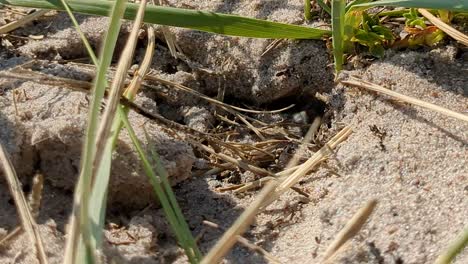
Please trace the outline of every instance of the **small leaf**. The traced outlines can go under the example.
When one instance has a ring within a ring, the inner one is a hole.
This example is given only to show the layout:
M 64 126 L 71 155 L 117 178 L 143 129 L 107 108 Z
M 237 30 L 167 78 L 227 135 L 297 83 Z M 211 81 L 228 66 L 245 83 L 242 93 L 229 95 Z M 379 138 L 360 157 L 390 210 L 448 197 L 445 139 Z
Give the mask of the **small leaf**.
M 374 45 L 369 47 L 369 52 L 374 56 L 378 58 L 382 58 L 384 55 L 385 50 L 384 49 L 382 45 Z
M 395 38 L 392 32 L 389 28 L 384 27 L 384 26 L 377 25 L 372 27 L 372 31 L 373 31 L 382 36 L 386 40 L 394 40 Z

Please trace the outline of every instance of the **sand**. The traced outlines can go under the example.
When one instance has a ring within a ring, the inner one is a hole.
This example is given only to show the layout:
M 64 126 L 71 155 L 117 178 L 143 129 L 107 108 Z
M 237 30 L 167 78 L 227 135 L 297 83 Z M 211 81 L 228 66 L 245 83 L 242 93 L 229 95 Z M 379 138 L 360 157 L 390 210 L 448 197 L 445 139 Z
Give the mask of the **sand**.
M 177 82 L 214 97 L 220 87 L 226 89 L 226 101 L 243 106 L 275 109 L 293 102 L 299 106 L 286 113 L 253 116 L 265 122 L 283 120 L 308 123 L 317 115 L 323 116 L 323 123 L 315 142 L 320 145 L 346 125 L 350 125 L 354 133 L 336 151 L 325 164 L 302 180 L 297 186 L 310 195 L 308 202 L 291 190 L 261 213 L 245 237 L 269 252 L 282 263 L 319 263 L 326 248 L 355 212 L 370 199 L 378 199 L 376 210 L 362 230 L 333 260 L 338 263 L 431 263 L 446 246 L 468 223 L 468 124 L 439 114 L 358 89 L 334 83 L 330 55 L 323 41 L 286 41 L 263 57 L 259 57 L 271 41 L 228 37 L 182 29 L 172 29 L 187 60 L 172 58 L 163 41 L 159 39 L 152 68 L 162 78 Z M 42 207 L 38 218 L 50 263 L 60 263 L 63 255 L 65 225 L 72 202 L 72 192 L 78 172 L 82 138 L 86 124 L 88 100 L 86 94 L 55 86 L 0 78 L 0 141 L 5 145 L 24 184 L 24 191 L 29 192 L 31 178 L 38 169 L 46 176 Z M 106 264 L 115 259 L 122 263 L 187 263 L 157 204 L 128 136 L 123 132 L 114 156 L 105 242 Z M 221 235 L 222 231 L 204 226 L 202 222 L 208 219 L 226 230 L 255 198 L 259 191 L 237 194 L 227 192 L 221 193 L 216 189 L 258 178 L 253 173 L 242 171 L 199 177 L 199 170 L 206 167 L 207 162 L 190 144 L 162 130 L 160 126 L 134 113 L 129 117 L 145 145 L 142 126 L 148 130 L 162 158 L 185 216 L 194 235 L 204 232 L 198 243 L 205 254 Z M 355 75 L 399 92 L 463 113 L 468 113 L 468 51 L 450 40 L 434 48 L 423 48 L 412 51 L 388 51 L 383 59 L 369 62 L 362 57 L 338 77 L 345 79 Z M 44 18 L 13 33 L 21 36 L 44 35 L 44 39 L 15 42 L 15 47 L 0 46 L 0 71 L 6 71 L 33 58 L 39 60 L 34 70 L 53 75 L 85 81 L 92 81 L 93 71 L 86 67 L 61 61 L 82 58 L 86 53 L 65 13 Z M 197 98 L 153 83 L 157 90 L 140 92 L 138 103 L 170 119 L 204 132 L 212 130 L 220 120 L 215 119 L 216 108 Z M 302 17 L 302 1 L 206 1 L 168 1 L 175 6 L 226 12 L 290 23 L 305 24 Z M 35 263 L 34 257 L 25 246 L 29 238 L 22 234 L 0 250 L 0 263 Z M 4 181 L 0 177 L 0 237 L 18 224 L 14 205 Z M 107 21 L 102 18 L 79 16 L 81 26 L 94 47 L 98 47 Z M 236 246 L 225 259 L 225 263 L 268 263 L 264 257 L 244 247 Z M 145 40 L 141 39 L 134 64 L 141 62 Z M 468 255 L 466 249 L 454 263 L 467 263 Z M 249 143 L 259 140 L 247 130 L 249 135 L 239 139 Z M 126 24 L 120 33 L 125 40 L 128 29 Z M 289 144 L 284 149 L 294 149 L 297 145 Z M 16 92 L 16 110 L 12 100 Z M 284 163 L 291 157 L 283 154 Z

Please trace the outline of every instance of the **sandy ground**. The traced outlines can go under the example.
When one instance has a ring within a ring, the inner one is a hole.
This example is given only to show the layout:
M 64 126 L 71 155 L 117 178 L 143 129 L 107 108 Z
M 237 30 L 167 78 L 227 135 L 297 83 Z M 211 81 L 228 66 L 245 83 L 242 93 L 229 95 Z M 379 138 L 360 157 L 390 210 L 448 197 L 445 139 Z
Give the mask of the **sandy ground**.
M 227 37 L 181 29 L 172 29 L 187 60 L 173 59 L 163 41 L 159 41 L 152 69 L 163 78 L 180 83 L 214 97 L 221 85 L 226 91 L 226 101 L 255 108 L 278 108 L 292 101 L 299 106 L 285 114 L 255 116 L 265 122 L 284 120 L 309 123 L 317 114 L 323 116 L 324 122 L 315 141 L 319 146 L 347 124 L 355 131 L 325 164 L 297 185 L 311 197 L 307 203 L 295 192 L 287 193 L 260 215 L 245 237 L 274 255 L 282 263 L 318 263 L 330 242 L 356 211 L 370 199 L 378 199 L 377 208 L 364 228 L 335 258 L 335 263 L 431 263 L 445 246 L 468 224 L 468 124 L 425 110 L 357 89 L 334 84 L 329 54 L 323 41 L 286 41 L 265 56 L 259 58 L 270 41 Z M 27 193 L 30 188 L 30 179 L 38 169 L 46 176 L 42 207 L 38 220 L 51 264 L 61 262 L 64 243 L 64 228 L 71 205 L 73 188 L 78 171 L 82 137 L 85 126 L 88 102 L 86 94 L 55 86 L 0 78 L 0 139 L 10 154 Z M 106 237 L 106 255 L 123 263 L 186 263 L 153 196 L 128 137 L 123 133 L 114 157 Z M 138 115 L 132 113 L 131 118 L 140 138 L 144 138 L 141 126 L 145 124 L 162 157 L 189 225 L 195 235 L 203 233 L 198 243 L 205 254 L 223 233 L 219 230 L 205 227 L 201 221 L 209 220 L 227 229 L 254 199 L 257 191 L 239 194 L 217 192 L 217 188 L 250 181 L 257 176 L 244 171 L 197 177 L 206 162 L 191 146 Z M 353 64 L 340 75 L 341 80 L 356 75 L 396 91 L 463 113 L 468 113 L 468 51 L 450 42 L 439 47 L 414 51 L 388 51 L 384 59 Z M 7 71 L 33 58 L 40 60 L 33 70 L 48 74 L 85 81 L 92 81 L 92 69 L 59 61 L 83 58 L 86 52 L 65 14 L 46 17 L 13 33 L 20 36 L 44 35 L 44 39 L 15 42 L 13 47 L 4 44 L 0 49 L 0 71 Z M 200 100 L 153 83 L 158 92 L 142 91 L 138 102 L 149 110 L 201 131 L 210 131 L 215 125 L 214 108 Z M 226 12 L 303 25 L 301 0 L 257 1 L 168 1 L 175 6 Z M 0 263 L 35 263 L 34 256 L 29 253 L 27 236 L 21 235 L 0 250 Z M 14 204 L 2 178 L 0 182 L 0 238 L 18 224 Z M 106 25 L 106 19 L 78 16 L 81 26 L 94 46 L 98 46 Z M 237 245 L 225 259 L 225 263 L 268 263 L 265 258 L 249 249 Z M 135 64 L 140 62 L 144 49 L 144 39 L 138 49 Z M 468 263 L 466 249 L 454 263 Z M 258 140 L 247 131 L 243 142 Z M 327 107 L 317 106 L 316 92 Z M 122 40 L 128 32 L 127 24 L 122 30 Z

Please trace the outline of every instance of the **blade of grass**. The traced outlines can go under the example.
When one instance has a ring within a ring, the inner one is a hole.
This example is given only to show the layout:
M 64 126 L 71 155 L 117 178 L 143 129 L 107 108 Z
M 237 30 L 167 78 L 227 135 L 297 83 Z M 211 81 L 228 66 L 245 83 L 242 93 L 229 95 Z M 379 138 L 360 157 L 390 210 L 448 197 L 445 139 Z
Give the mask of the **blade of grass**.
M 317 4 L 326 12 L 327 12 L 330 16 L 332 12 L 331 11 L 330 5 L 329 7 L 327 4 L 323 1 L 325 0 L 317 0 Z
M 465 227 L 465 228 L 454 241 L 452 241 L 447 249 L 436 259 L 435 264 L 447 264 L 452 263 L 452 262 L 455 258 L 464 248 L 468 246 L 468 226 Z
M 88 52 L 92 60 L 93 64 L 97 67 L 98 67 L 98 60 L 89 42 L 80 28 L 80 27 L 73 13 L 67 3 L 66 0 L 61 0 L 64 7 L 72 22 Z
M 162 205 L 163 209 L 176 236 L 178 241 L 179 241 L 191 263 L 198 263 L 201 258 L 201 254 L 196 246 L 195 242 L 186 241 L 188 237 L 194 240 L 185 222 L 185 220 L 177 217 L 178 213 L 173 209 L 179 208 L 174 206 L 167 197 L 168 193 L 172 193 L 172 191 L 167 192 L 163 190 L 161 176 L 167 174 L 163 171 L 159 178 L 154 172 L 150 161 L 147 157 L 138 139 L 137 138 L 133 129 L 129 122 L 127 117 L 123 109 L 119 107 L 118 109 L 119 115 L 126 128 L 133 143 L 139 155 L 143 165 L 143 168 L 151 183 L 154 191 Z M 159 164 L 155 167 L 159 170 L 163 170 L 163 167 Z
M 98 132 L 96 140 L 96 152 L 93 164 L 94 169 L 93 176 L 96 175 L 96 171 L 99 167 L 102 159 L 106 143 L 109 138 L 111 127 L 116 116 L 116 112 L 123 89 L 126 78 L 127 72 L 130 66 L 134 51 L 137 43 L 139 30 L 144 16 L 144 12 L 147 0 L 142 0 L 140 3 L 140 7 L 134 24 L 131 32 L 124 49 L 119 60 L 117 69 L 111 86 L 109 92 L 108 100 L 106 106 Z
M 332 0 L 332 39 L 334 60 L 335 70 L 335 74 L 342 70 L 342 66 L 344 62 L 344 33 L 345 25 L 345 10 L 346 0 Z
M 375 6 L 394 6 L 412 8 L 442 9 L 462 12 L 468 10 L 468 2 L 465 0 L 382 0 L 374 2 L 365 3 L 354 6 L 360 8 L 362 7 L 367 8 Z
M 304 18 L 307 20 L 311 20 L 311 0 L 304 0 Z
M 101 225 L 103 224 L 106 193 L 110 172 L 112 151 L 114 146 L 114 138 L 108 136 L 118 134 L 120 129 L 118 116 L 116 119 L 116 113 L 126 77 L 127 72 L 131 62 L 138 38 L 139 29 L 142 22 L 147 1 L 142 0 L 131 32 L 120 58 L 116 72 L 109 93 L 109 99 L 107 103 L 106 108 L 102 117 L 96 139 L 96 151 L 94 156 L 93 165 L 92 179 L 100 181 L 102 185 L 98 185 L 99 189 L 92 188 L 90 192 L 97 190 L 105 194 L 97 202 L 102 205 L 97 216 L 100 221 L 97 223 L 92 223 L 96 228 L 90 231 L 90 240 L 95 237 L 94 241 L 100 244 L 101 240 Z M 83 203 L 82 214 L 84 210 L 90 214 L 90 197 L 94 197 L 91 195 L 82 200 L 88 200 Z M 96 243 L 88 242 L 93 246 L 92 250 L 96 250 Z M 98 179 L 98 177 L 103 177 L 103 179 Z
M 347 4 L 345 10 L 346 8 L 346 12 L 350 10 L 353 6 L 360 4 L 365 3 L 372 1 L 373 0 L 354 0 L 352 1 Z
M 191 234 L 189 230 L 190 230 L 185 220 L 181 210 L 178 204 L 169 182 L 167 172 L 162 164 L 159 156 L 154 145 L 150 139 L 145 129 L 145 135 L 149 144 L 149 150 L 152 163 L 155 165 L 156 171 L 161 181 L 164 192 L 169 202 L 178 222 L 178 225 L 180 229 L 184 239 L 187 248 L 191 250 L 199 262 L 201 258 L 201 253 L 198 248 L 195 240 Z
M 111 62 L 118 35 L 120 29 L 121 21 L 125 8 L 125 1 L 121 0 L 116 0 L 113 4 L 110 23 L 104 42 L 101 59 L 94 84 L 88 117 L 88 124 L 85 141 L 79 178 L 74 199 L 74 207 L 69 226 L 69 232 L 65 252 L 64 263 L 71 264 L 75 262 L 76 255 L 80 239 L 80 231 L 84 233 L 83 239 L 88 251 L 91 251 L 91 243 L 89 222 L 87 210 L 88 206 L 82 203 L 84 199 L 87 204 L 87 197 L 91 192 L 91 181 L 93 169 L 92 167 L 96 148 L 95 144 L 97 127 L 99 117 L 100 105 L 103 98 L 105 89 L 107 84 L 106 75 Z M 94 252 L 88 252 L 88 254 L 94 254 Z M 79 229 L 84 227 L 84 231 Z
M 310 39 L 319 39 L 331 33 L 329 31 L 302 26 L 292 25 L 238 16 L 205 11 L 194 10 L 157 6 L 148 6 L 145 15 L 144 22 L 149 23 L 180 27 L 227 35 L 247 37 L 264 38 Z M 114 1 L 96 0 L 71 0 L 67 2 L 73 12 L 95 15 L 108 16 Z M 46 9 L 63 10 L 64 8 L 59 0 L 0 0 L 0 4 L 5 4 Z M 138 4 L 127 3 L 124 18 L 134 20 Z
M 25 197 L 21 187 L 21 183 L 18 178 L 11 162 L 2 144 L 0 142 L 0 164 L 2 165 L 5 176 L 12 195 L 16 205 L 23 230 L 25 230 L 28 236 L 34 251 L 38 259 L 41 264 L 46 264 L 48 263 L 46 254 L 44 248 L 42 239 L 38 229 L 37 224 L 30 210 L 26 197 Z
M 115 147 L 122 125 L 121 120 L 119 119 L 114 122 L 110 132 L 113 136 L 112 140 L 108 141 L 104 149 L 103 159 L 101 165 L 98 170 L 90 200 L 90 218 L 93 223 L 92 228 L 92 243 L 95 248 L 100 248 L 102 241 L 102 232 L 104 224 L 107 199 L 107 191 L 110 175 L 112 156 L 112 152 Z M 149 42 L 141 67 L 136 74 L 128 88 L 125 95 L 129 100 L 133 100 L 134 96 L 137 92 L 141 84 L 144 75 L 148 72 L 154 52 L 155 42 L 155 35 L 153 27 L 148 27 L 148 38 Z M 87 49 L 88 53 L 92 59 L 93 63 L 97 66 L 98 62 L 96 57 L 88 41 L 82 32 L 73 14 L 67 4 L 65 0 L 61 0 L 74 25 Z

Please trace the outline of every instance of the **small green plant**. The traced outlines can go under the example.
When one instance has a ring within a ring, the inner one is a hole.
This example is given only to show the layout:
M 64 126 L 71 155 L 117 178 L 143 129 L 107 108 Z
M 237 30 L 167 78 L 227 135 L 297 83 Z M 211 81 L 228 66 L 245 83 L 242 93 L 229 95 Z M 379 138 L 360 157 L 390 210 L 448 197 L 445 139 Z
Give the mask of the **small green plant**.
M 397 16 L 404 16 L 407 20 L 407 30 L 409 34 L 401 41 L 397 41 L 389 29 L 381 25 L 377 18 L 368 15 L 365 11 L 371 7 L 380 6 L 389 6 L 413 8 L 422 8 L 437 9 L 442 20 L 449 21 L 453 15 L 448 11 L 455 12 L 466 12 L 468 9 L 468 1 L 450 0 L 441 1 L 437 0 L 383 0 L 379 1 L 365 0 L 355 0 L 348 3 L 343 12 L 343 6 L 346 0 L 333 0 L 331 10 L 332 22 L 333 52 L 335 60 L 335 72 L 340 71 L 344 62 L 343 57 L 345 52 L 354 52 L 353 43 L 357 43 L 368 47 L 370 52 L 375 56 L 379 57 L 383 56 L 384 51 L 384 47 L 394 42 L 397 46 L 410 47 L 421 45 L 433 45 L 441 41 L 445 35 L 441 30 L 434 26 L 426 26 L 423 18 L 419 17 L 414 9 L 407 13 L 399 10 L 386 12 L 388 15 Z
M 384 54 L 384 47 L 396 39 L 395 38 L 392 32 L 388 27 L 382 26 L 378 18 L 379 17 L 367 15 L 367 12 L 362 12 L 362 22 L 360 28 L 356 29 L 350 41 L 369 47 L 369 51 L 373 56 L 381 58 Z
M 445 35 L 441 30 L 434 26 L 430 26 L 426 25 L 424 18 L 419 16 L 417 10 L 414 8 L 410 8 L 408 12 L 403 14 L 406 19 L 405 24 L 405 31 L 409 34 L 398 42 L 398 47 L 409 47 L 411 48 L 423 45 L 431 46 L 436 44 L 444 39 Z
M 409 12 L 403 14 L 404 17 L 406 18 L 405 25 L 410 27 L 414 27 L 418 26 L 421 28 L 425 28 L 426 26 L 425 21 L 423 17 L 419 17 L 417 12 L 415 8 L 411 8 L 410 7 Z

